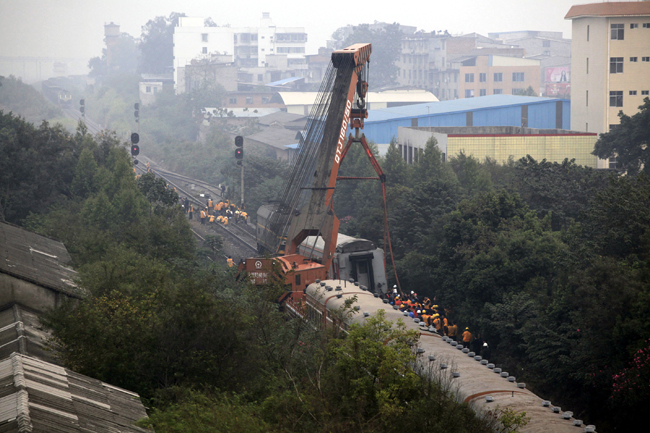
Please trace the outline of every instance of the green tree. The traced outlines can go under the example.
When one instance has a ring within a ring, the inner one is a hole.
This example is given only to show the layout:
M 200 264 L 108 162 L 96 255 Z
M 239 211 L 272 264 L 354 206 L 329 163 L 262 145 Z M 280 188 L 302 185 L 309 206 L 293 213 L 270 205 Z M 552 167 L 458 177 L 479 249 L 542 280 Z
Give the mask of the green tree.
M 115 74 L 130 74 L 135 73 L 138 65 L 138 52 L 135 38 L 127 33 L 121 33 L 118 38 L 117 43 L 110 48 L 110 58 L 106 47 L 102 51 L 102 56 L 91 58 L 88 65 L 90 70 L 89 77 L 104 77 Z M 108 63 L 110 59 L 110 66 Z
M 619 124 L 609 132 L 600 135 L 592 153 L 602 159 L 616 158 L 617 168 L 625 172 L 629 175 L 636 175 L 643 171 L 650 176 L 650 163 L 648 146 L 650 142 L 650 98 L 645 97 L 643 103 L 639 108 L 639 112 L 631 116 L 626 115 L 621 110 L 618 115 L 620 120 Z
M 138 47 L 141 53 L 140 62 L 140 72 L 151 73 L 162 73 L 169 72 L 173 66 L 173 37 L 174 29 L 178 24 L 180 17 L 184 17 L 185 13 L 172 12 L 169 17 L 159 16 L 147 22 L 142 28 L 142 32 Z
M 351 28 L 347 27 L 338 29 L 332 36 L 337 43 L 337 48 L 343 48 L 358 43 L 372 43 L 373 47 L 373 52 L 371 55 L 371 72 L 369 85 L 371 90 L 377 91 L 378 89 L 396 84 L 399 71 L 397 64 L 400 55 L 402 34 L 398 23 L 380 25 L 360 24 Z

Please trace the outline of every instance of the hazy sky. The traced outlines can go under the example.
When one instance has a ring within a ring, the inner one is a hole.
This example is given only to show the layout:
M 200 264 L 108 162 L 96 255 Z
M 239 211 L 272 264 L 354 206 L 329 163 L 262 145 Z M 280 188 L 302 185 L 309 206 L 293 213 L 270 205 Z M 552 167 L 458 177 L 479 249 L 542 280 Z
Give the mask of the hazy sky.
M 571 5 L 590 2 L 581 0 L 427 0 L 402 2 L 393 0 L 357 1 L 343 0 L 307 1 L 285 0 L 237 0 L 231 1 L 199 0 L 0 0 L 0 56 L 56 57 L 87 58 L 100 55 L 103 47 L 103 24 L 113 22 L 120 25 L 122 31 L 138 37 L 144 24 L 157 15 L 168 15 L 173 11 L 185 13 L 189 16 L 211 16 L 218 25 L 229 24 L 233 26 L 257 26 L 263 12 L 270 12 L 275 25 L 279 27 L 305 26 L 309 39 L 307 53 L 314 53 L 337 28 L 345 25 L 382 21 L 414 26 L 426 31 L 447 30 L 452 33 L 478 32 L 482 34 L 497 31 L 532 30 L 563 31 L 566 38 L 571 36 L 570 22 L 563 19 Z

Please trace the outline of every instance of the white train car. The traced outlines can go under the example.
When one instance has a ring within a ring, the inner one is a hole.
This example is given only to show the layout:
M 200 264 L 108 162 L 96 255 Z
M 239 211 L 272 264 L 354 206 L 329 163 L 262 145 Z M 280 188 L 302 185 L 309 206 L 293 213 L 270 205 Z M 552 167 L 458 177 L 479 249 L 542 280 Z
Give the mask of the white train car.
M 330 278 L 335 279 L 347 280 L 351 279 L 377 293 L 387 293 L 387 286 L 385 267 L 385 258 L 384 251 L 376 246 L 372 241 L 356 238 L 339 233 L 332 267 L 329 271 Z M 324 244 L 322 237 L 308 236 L 301 244 L 298 249 L 298 253 L 306 257 L 311 257 L 321 263 Z
M 292 312 L 317 325 L 328 326 L 336 326 L 346 329 L 351 323 L 360 323 L 376 314 L 380 310 L 384 310 L 386 319 L 395 322 L 402 319 L 408 329 L 416 330 L 421 335 L 416 349 L 418 357 L 417 369 L 420 373 L 431 375 L 440 380 L 444 380 L 455 392 L 456 397 L 459 401 L 468 403 L 477 412 L 495 409 L 498 405 L 501 409 L 509 408 L 517 412 L 525 412 L 529 420 L 528 424 L 518 430 L 522 433 L 550 433 L 595 432 L 596 428 L 592 425 L 585 426 L 582 421 L 573 417 L 573 413 L 554 405 L 538 396 L 526 388 L 526 384 L 507 372 L 502 371 L 487 359 L 483 359 L 459 344 L 428 330 L 418 319 L 411 319 L 389 304 L 387 299 L 369 291 L 364 285 L 348 280 L 327 280 L 310 284 L 305 290 L 306 298 L 305 309 L 296 310 L 292 305 L 286 305 Z M 354 296 L 358 297 L 351 316 L 331 313 L 340 311 L 345 301 Z

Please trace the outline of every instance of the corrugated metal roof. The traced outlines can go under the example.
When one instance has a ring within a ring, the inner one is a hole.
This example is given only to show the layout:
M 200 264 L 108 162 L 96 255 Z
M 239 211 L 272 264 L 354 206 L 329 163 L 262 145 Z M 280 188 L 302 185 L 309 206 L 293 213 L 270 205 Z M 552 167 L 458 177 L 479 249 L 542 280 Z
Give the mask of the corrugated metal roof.
M 270 127 L 261 132 L 247 136 L 243 139 L 248 140 L 252 140 L 285 150 L 285 146 L 289 144 L 294 144 L 300 133 L 293 130 L 281 128 L 272 128 Z
M 605 17 L 612 16 L 650 16 L 650 2 L 646 1 L 640 2 L 612 2 L 596 3 L 577 5 L 572 6 L 565 17 L 565 19 L 572 19 L 590 16 L 600 16 Z
M 439 114 L 446 114 L 473 111 L 484 109 L 489 109 L 512 106 L 526 105 L 556 101 L 565 101 L 561 99 L 527 96 L 507 95 L 492 95 L 482 97 L 461 99 L 431 103 L 410 105 L 369 111 L 369 116 L 365 123 L 369 123 L 408 118 L 424 117 Z
M 304 80 L 304 77 L 290 77 L 284 79 L 272 82 L 265 85 L 265 86 L 272 87 L 279 86 L 300 80 Z
M 85 292 L 74 285 L 73 280 L 77 273 L 67 266 L 71 263 L 71 259 L 64 245 L 60 242 L 7 223 L 0 223 L 0 271 L 31 282 L 74 296 L 82 296 Z
M 146 412 L 137 394 L 119 388 L 40 360 L 13 352 L 10 357 L 0 361 L 0 424 L 2 431 L 13 432 L 113 432 L 117 433 L 146 432 L 147 430 L 134 426 L 135 421 L 146 417 Z

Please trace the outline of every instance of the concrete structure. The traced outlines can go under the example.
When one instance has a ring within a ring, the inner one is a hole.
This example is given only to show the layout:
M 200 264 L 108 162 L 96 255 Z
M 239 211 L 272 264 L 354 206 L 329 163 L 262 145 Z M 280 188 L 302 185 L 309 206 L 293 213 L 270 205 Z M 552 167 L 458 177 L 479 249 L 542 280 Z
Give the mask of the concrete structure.
M 249 152 L 281 160 L 289 160 L 293 151 L 300 140 L 300 133 L 290 129 L 275 127 L 269 127 L 260 132 L 244 137 L 244 146 Z
M 58 306 L 65 300 L 77 300 L 86 295 L 85 291 L 77 287 L 73 281 L 76 274 L 69 266 L 71 259 L 62 243 L 7 223 L 0 223 L 0 384 L 0 432 L 63 432 L 104 431 L 131 433 L 147 431 L 135 426 L 135 422 L 147 416 L 138 394 L 107 384 L 56 365 L 60 361 L 47 345 L 49 334 L 41 328 L 39 317 L 42 313 Z
M 421 89 L 407 89 L 405 90 L 389 90 L 381 92 L 368 92 L 367 102 L 368 109 L 371 110 L 417 104 L 425 102 L 437 102 L 438 100 L 432 93 Z M 278 94 L 285 107 L 287 112 L 302 115 L 308 115 L 318 94 L 317 92 L 279 92 Z
M 596 168 L 598 160 L 592 153 L 598 134 L 554 129 L 537 129 L 531 128 L 491 126 L 487 127 L 398 127 L 398 145 L 405 160 L 411 164 L 431 137 L 435 137 L 442 153 L 450 158 L 462 152 L 483 161 L 486 157 L 503 164 L 510 158 L 519 159 L 528 155 L 537 160 L 545 159 L 552 162 L 561 162 L 566 158 L 575 160 L 576 164 Z
M 20 304 L 38 312 L 44 312 L 60 305 L 65 299 L 80 299 L 87 293 L 75 285 L 76 272 L 70 268 L 71 259 L 64 245 L 60 242 L 7 223 L 0 223 L 0 308 L 7 305 Z
M 503 94 L 522 94 L 529 86 L 538 94 L 540 94 L 540 62 L 536 60 L 490 55 L 482 55 L 469 58 L 460 62 L 459 98 L 466 98 Z
M 243 82 L 263 84 L 285 78 L 282 74 L 302 74 L 306 71 L 305 52 L 307 37 L 303 27 L 288 28 L 275 26 L 270 17 L 270 13 L 264 12 L 259 27 L 236 28 L 228 27 L 205 27 L 203 18 L 195 17 L 182 17 L 174 31 L 174 73 L 175 89 L 178 94 L 185 90 L 184 80 L 185 68 L 192 60 L 219 57 L 219 62 L 236 64 L 239 68 L 252 68 L 250 79 Z M 276 71 L 275 75 L 266 76 L 264 68 L 270 68 Z
M 481 98 L 472 98 L 391 108 L 369 111 L 369 116 L 365 123 L 365 136 L 379 145 L 380 151 L 385 150 L 392 139 L 398 137 L 398 127 L 411 127 L 508 126 L 524 127 L 544 129 L 570 129 L 570 120 L 571 102 L 564 99 L 507 95 L 494 95 Z
M 460 36 L 452 36 L 446 31 L 435 31 L 430 33 L 420 32 L 404 35 L 402 40 L 400 57 L 397 63 L 399 68 L 398 83 L 402 86 L 413 86 L 432 91 L 439 100 L 450 100 L 459 98 L 459 88 L 460 60 L 465 60 L 469 57 L 490 54 L 511 57 L 523 57 L 526 51 L 522 48 L 512 45 L 474 33 Z
M 572 124 L 575 129 L 599 133 L 607 132 L 619 123 L 618 112 L 622 111 L 629 116 L 636 113 L 644 98 L 650 94 L 650 1 L 642 2 L 612 2 L 578 5 L 571 7 L 564 19 L 572 19 L 572 86 Z M 615 161 L 611 160 L 598 163 L 601 168 L 615 168 Z
M 562 32 L 539 31 L 528 31 L 489 33 L 490 37 L 500 40 L 506 43 L 515 45 L 525 50 L 525 58 L 539 60 L 541 69 L 541 90 L 540 96 L 570 98 L 571 40 L 563 38 Z
M 205 60 L 192 60 L 189 65 L 185 66 L 185 91 L 189 92 L 193 90 L 198 89 L 206 85 L 217 85 L 222 87 L 228 92 L 238 91 L 238 67 L 232 63 L 210 60 Z

